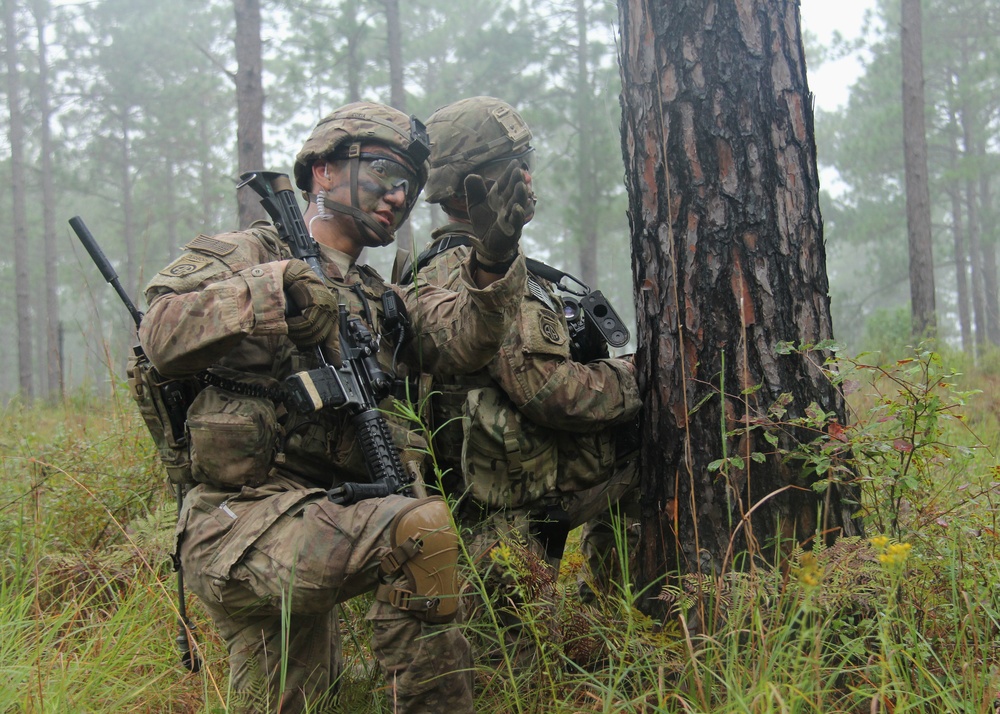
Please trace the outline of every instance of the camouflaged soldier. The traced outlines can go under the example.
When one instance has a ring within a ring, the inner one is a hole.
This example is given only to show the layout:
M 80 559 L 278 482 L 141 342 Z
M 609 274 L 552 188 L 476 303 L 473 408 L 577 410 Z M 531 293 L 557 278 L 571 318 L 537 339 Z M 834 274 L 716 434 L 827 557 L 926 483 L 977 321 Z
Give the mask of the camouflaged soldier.
M 474 553 L 482 556 L 504 532 L 516 531 L 557 570 L 568 530 L 608 513 L 610 503 L 616 503 L 632 488 L 636 470 L 628 455 L 616 453 L 615 426 L 632 422 L 641 406 L 633 366 L 630 360 L 604 358 L 584 363 L 574 360 L 562 302 L 549 282 L 529 272 L 524 298 L 514 324 L 489 367 L 473 374 L 433 380 L 435 448 L 440 467 L 449 470 L 450 487 L 464 494 L 460 509 L 463 523 L 475 529 Z M 493 179 L 513 160 L 519 162 L 529 188 L 534 157 L 529 127 L 511 106 L 493 97 L 474 97 L 440 108 L 426 124 L 431 144 L 431 166 L 425 200 L 441 205 L 451 222 L 434 232 L 431 245 L 417 260 L 411 295 L 433 287 L 453 287 L 476 241 L 473 229 L 480 206 L 470 203 L 464 180 L 470 173 Z M 601 545 L 591 554 L 596 558 L 608 554 L 608 545 Z M 526 220 L 533 216 L 533 199 Z
M 178 523 L 178 551 L 188 584 L 211 614 L 229 649 L 235 710 L 325 711 L 331 708 L 337 670 L 335 605 L 366 591 L 377 593 L 368 616 L 373 625 L 373 650 L 383 670 L 394 712 L 472 712 L 468 642 L 449 622 L 455 619 L 457 539 L 443 501 L 392 496 L 341 507 L 327 498 L 327 490 L 342 483 L 368 480 L 353 427 L 342 409 L 302 414 L 281 400 L 281 379 L 317 365 L 314 346 L 320 345 L 329 360 L 338 363 L 337 304 L 344 304 L 383 340 L 378 357 L 384 369 L 403 377 L 406 363 L 444 374 L 480 369 L 492 357 L 508 328 L 524 289 L 525 267 L 517 246 L 528 193 L 518 171 L 488 192 L 480 179 L 469 184 L 485 205 L 476 224 L 478 249 L 462 263 L 455 284 L 404 298 L 412 326 L 405 335 L 387 319 L 401 301 L 373 269 L 355 264 L 363 247 L 389 244 L 415 202 L 427 176 L 425 136 L 418 121 L 384 105 L 357 102 L 332 112 L 317 125 L 295 160 L 295 180 L 309 200 L 304 219 L 321 248 L 325 284 L 302 261 L 293 259 L 272 225 L 260 222 L 246 231 L 193 239 L 182 256 L 157 274 L 146 290 L 149 307 L 140 332 L 141 343 L 158 371 L 166 376 L 210 375 L 188 412 L 190 471 L 197 484 L 186 496 Z M 399 448 L 415 444 L 402 427 L 393 434 Z

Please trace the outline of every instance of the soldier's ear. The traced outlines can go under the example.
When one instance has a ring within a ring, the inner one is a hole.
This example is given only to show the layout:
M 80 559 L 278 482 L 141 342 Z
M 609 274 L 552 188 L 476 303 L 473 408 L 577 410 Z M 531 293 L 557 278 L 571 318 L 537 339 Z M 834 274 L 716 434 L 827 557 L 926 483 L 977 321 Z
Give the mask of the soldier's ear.
M 333 175 L 328 162 L 322 161 L 318 161 L 312 165 L 313 187 L 315 194 L 322 190 L 329 190 Z

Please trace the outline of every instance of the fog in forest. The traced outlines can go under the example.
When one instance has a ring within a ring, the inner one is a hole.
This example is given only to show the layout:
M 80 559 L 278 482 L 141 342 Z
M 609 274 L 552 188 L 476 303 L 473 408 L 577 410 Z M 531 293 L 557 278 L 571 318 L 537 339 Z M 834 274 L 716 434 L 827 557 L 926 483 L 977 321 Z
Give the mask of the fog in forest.
M 55 397 L 81 388 L 107 394 L 110 382 L 121 382 L 134 328 L 128 313 L 76 240 L 66 221 L 77 214 L 85 220 L 120 276 L 124 289 L 143 310 L 142 286 L 197 235 L 237 229 L 237 37 L 261 44 L 264 160 L 266 169 L 290 173 L 293 156 L 316 120 L 339 105 L 357 99 L 387 102 L 422 118 L 450 101 L 479 94 L 496 95 L 517 107 L 533 130 L 537 161 L 532 181 L 540 202 L 523 240 L 528 254 L 576 275 L 608 297 L 625 319 L 633 320 L 632 277 L 620 128 L 617 9 L 614 4 L 584 0 L 527 3 L 514 0 L 466 0 L 457 14 L 452 3 L 393 3 L 351 0 L 262 1 L 260 31 L 248 38 L 236 15 L 254 4 L 243 0 L 193 3 L 110 0 L 67 2 L 8 0 L 4 3 L 4 145 L 0 165 L 6 190 L 0 208 L 4 254 L 0 295 L 0 397 Z M 817 102 L 815 137 L 823 181 L 821 198 L 835 335 L 848 351 L 893 350 L 912 342 L 903 134 L 899 1 L 875 0 L 851 37 L 829 32 L 829 26 L 803 27 L 810 71 L 849 61 L 860 69 L 833 101 Z M 938 336 L 952 348 L 985 360 L 1000 339 L 996 267 L 998 142 L 1000 111 L 1000 8 L 984 2 L 926 0 L 922 3 L 924 100 Z M 415 250 L 420 250 L 443 216 L 422 201 L 410 220 Z M 371 250 L 365 258 L 388 276 L 394 249 Z

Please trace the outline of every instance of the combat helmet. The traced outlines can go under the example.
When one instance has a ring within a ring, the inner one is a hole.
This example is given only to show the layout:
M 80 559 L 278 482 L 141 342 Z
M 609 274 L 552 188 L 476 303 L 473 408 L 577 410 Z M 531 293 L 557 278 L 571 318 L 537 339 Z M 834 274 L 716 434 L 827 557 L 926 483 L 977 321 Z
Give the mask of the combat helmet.
M 380 143 L 399 153 L 408 160 L 418 179 L 418 185 L 407 205 L 402 220 L 406 219 L 428 177 L 428 164 L 429 146 L 425 127 L 416 117 L 407 115 L 389 106 L 371 102 L 356 102 L 344 106 L 327 115 L 316 126 L 296 156 L 294 171 L 296 185 L 308 195 L 312 182 L 312 167 L 319 159 L 328 160 L 335 157 L 351 160 L 351 188 L 352 206 L 326 201 L 327 208 L 354 216 L 356 221 L 374 231 L 385 244 L 392 241 L 392 234 L 360 210 L 357 194 L 358 163 L 361 158 L 361 144 Z
M 430 173 L 425 188 L 425 200 L 431 203 L 440 203 L 450 198 L 464 196 L 463 179 L 477 167 L 493 160 L 516 156 L 530 149 L 531 131 L 521 117 L 508 103 L 490 96 L 477 96 L 455 102 L 439 109 L 427 119 L 427 131 L 431 142 Z
M 429 151 L 426 129 L 416 117 L 407 115 L 387 105 L 369 102 L 356 102 L 344 106 L 327 115 L 316 126 L 296 156 L 294 171 L 297 186 L 304 191 L 310 190 L 312 164 L 318 159 L 329 157 L 335 150 L 346 142 L 355 143 L 376 142 L 384 144 L 401 153 L 409 159 L 420 176 L 421 186 L 426 182 L 428 173 L 427 160 Z

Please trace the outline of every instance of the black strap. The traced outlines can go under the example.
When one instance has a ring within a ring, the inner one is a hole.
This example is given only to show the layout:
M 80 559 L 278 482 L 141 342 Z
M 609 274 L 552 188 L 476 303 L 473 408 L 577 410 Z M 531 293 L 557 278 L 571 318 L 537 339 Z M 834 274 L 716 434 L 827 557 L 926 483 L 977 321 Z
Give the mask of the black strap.
M 561 289 L 571 294 L 580 296 L 590 293 L 590 288 L 578 278 L 564 271 L 532 258 L 526 258 L 526 267 L 529 272 L 554 284 Z M 448 233 L 418 255 L 415 270 L 406 265 L 400 276 L 400 280 L 412 281 L 413 275 L 425 267 L 436 256 L 450 249 L 460 247 L 472 247 L 472 242 L 467 235 L 460 233 Z M 563 279 L 567 279 L 579 286 L 579 290 L 570 288 L 563 284 Z

